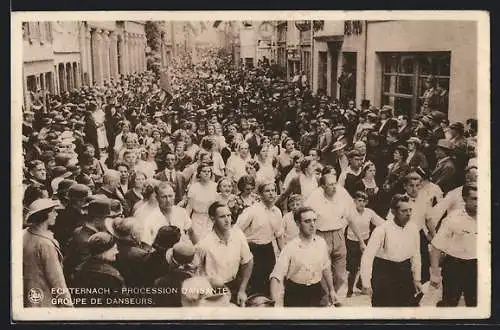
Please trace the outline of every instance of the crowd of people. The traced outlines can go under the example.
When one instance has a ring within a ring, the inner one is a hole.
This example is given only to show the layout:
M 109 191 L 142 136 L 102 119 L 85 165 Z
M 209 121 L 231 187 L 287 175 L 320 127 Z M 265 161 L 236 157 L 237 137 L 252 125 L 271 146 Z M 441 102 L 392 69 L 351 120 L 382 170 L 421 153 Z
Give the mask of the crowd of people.
M 174 59 L 168 69 L 169 86 L 164 86 L 159 73 L 151 71 L 126 76 L 37 100 L 23 114 L 24 195 L 23 200 L 23 270 L 25 306 L 82 306 L 99 292 L 111 306 L 150 305 L 157 307 L 203 306 L 211 304 L 246 306 L 342 306 L 346 297 L 362 294 L 371 295 L 372 306 L 418 306 L 424 282 L 444 290 L 438 306 L 456 306 L 463 294 L 467 307 L 477 305 L 476 220 L 477 198 L 477 120 L 449 123 L 444 113 L 428 107 L 412 119 L 388 105 L 377 107 L 363 99 L 359 108 L 353 99 L 341 104 L 321 91 L 313 94 L 307 81 L 281 82 L 272 65 L 261 63 L 255 67 L 233 66 L 230 56 L 212 48 L 199 56 L 200 63 L 192 63 L 188 57 Z M 43 292 L 33 299 L 33 287 Z

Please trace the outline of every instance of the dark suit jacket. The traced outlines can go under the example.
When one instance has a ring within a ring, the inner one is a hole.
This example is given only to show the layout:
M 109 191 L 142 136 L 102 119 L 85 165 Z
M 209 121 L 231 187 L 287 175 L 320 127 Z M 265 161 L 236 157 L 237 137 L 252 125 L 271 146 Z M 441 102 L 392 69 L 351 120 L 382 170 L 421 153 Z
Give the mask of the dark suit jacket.
M 420 167 L 425 170 L 428 168 L 428 164 L 427 159 L 425 155 L 422 151 L 416 151 L 412 158 L 411 158 L 409 162 L 409 166 L 413 168 L 418 167 Z
M 378 131 L 379 129 L 379 134 L 382 136 L 386 136 L 388 131 L 390 127 L 397 127 L 397 121 L 393 118 L 389 118 L 383 125 L 379 126 Z
M 124 197 L 126 195 L 124 194 L 123 193 L 123 197 L 115 191 L 112 191 L 109 187 L 103 186 L 95 193 L 98 194 L 102 194 L 111 199 L 114 199 L 120 201 L 122 205 L 124 214 L 129 214 L 130 209 L 128 206 L 127 202 Z
M 400 132 L 398 132 L 398 137 L 399 141 L 400 141 L 404 144 L 406 144 L 406 141 L 410 138 L 411 134 L 411 129 L 409 125 L 408 125 Z
M 125 200 L 129 209 L 129 213 L 131 216 L 131 213 L 136 203 L 137 203 L 141 200 L 132 189 L 131 187 L 128 192 L 125 195 Z
M 455 174 L 456 172 L 455 165 L 452 159 L 449 158 L 445 161 L 437 164 L 434 170 L 431 175 L 431 181 L 438 185 L 442 190 L 445 194 L 457 186 L 455 180 L 456 176 Z
M 171 184 L 174 189 L 175 195 L 175 203 L 177 203 L 181 201 L 186 191 L 188 182 L 182 173 L 182 172 L 174 170 L 174 182 L 172 183 L 170 178 L 165 172 L 165 170 L 162 170 L 155 175 L 154 178 L 158 180 L 168 182 Z
M 95 150 L 95 157 L 99 159 L 99 151 L 97 132 L 97 127 L 95 122 L 91 115 L 90 114 L 86 117 L 85 122 L 85 126 L 84 130 L 86 142 L 90 143 L 94 146 Z
M 247 140 L 248 146 L 249 144 L 249 150 L 251 154 L 252 157 L 257 153 L 258 149 L 258 148 L 262 143 L 263 139 L 261 136 L 258 144 L 255 134 L 251 134 L 253 135 L 248 139 Z

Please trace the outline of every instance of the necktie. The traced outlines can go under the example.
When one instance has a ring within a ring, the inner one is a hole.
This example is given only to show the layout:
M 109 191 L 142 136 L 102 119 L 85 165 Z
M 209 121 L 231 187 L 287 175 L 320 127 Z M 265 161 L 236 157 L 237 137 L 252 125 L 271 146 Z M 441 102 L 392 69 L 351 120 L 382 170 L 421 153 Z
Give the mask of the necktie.
M 174 183 L 174 175 L 173 171 L 170 171 L 170 179 L 171 183 Z

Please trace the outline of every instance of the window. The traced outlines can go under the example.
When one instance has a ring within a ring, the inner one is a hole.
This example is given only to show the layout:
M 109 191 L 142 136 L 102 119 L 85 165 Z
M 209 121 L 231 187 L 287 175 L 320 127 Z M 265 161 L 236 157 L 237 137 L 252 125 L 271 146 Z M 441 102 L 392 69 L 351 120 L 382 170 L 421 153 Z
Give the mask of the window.
M 310 28 L 309 30 L 305 31 L 300 31 L 299 39 L 299 43 L 302 44 L 310 44 L 311 42 L 311 38 L 312 36 Z
M 27 76 L 26 86 L 28 91 L 35 93 L 37 89 L 37 85 L 36 76 L 34 75 L 29 75 L 31 76 Z
M 303 51 L 302 54 L 302 68 L 307 78 L 308 76 L 308 80 L 310 80 L 311 59 L 311 55 L 309 51 Z
M 287 34 L 287 25 L 285 24 L 278 26 L 278 41 L 283 42 L 287 41 L 286 40 Z
M 422 107 L 429 105 L 424 96 L 428 88 L 425 83 L 426 79 L 432 76 L 435 78 L 436 84 L 435 89 L 439 91 L 438 96 L 439 101 L 434 104 L 432 110 L 437 110 L 447 113 L 448 109 L 448 95 L 450 75 L 450 52 L 428 52 L 424 53 L 381 53 L 382 67 L 382 105 L 392 105 L 396 114 L 405 114 L 411 116 L 418 114 L 422 111 Z
M 327 84 L 327 62 L 328 54 L 329 53 L 320 51 L 319 53 L 318 51 L 318 90 L 322 90 L 326 92 Z

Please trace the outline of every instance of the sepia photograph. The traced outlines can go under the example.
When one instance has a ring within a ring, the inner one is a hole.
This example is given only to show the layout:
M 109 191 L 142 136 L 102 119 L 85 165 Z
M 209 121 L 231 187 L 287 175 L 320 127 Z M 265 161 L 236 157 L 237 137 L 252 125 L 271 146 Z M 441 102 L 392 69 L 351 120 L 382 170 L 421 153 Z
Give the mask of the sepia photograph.
M 12 12 L 12 150 L 12 286 L 11 299 L 13 320 L 76 320 L 285 319 L 484 318 L 490 316 L 491 290 L 490 239 L 489 18 L 486 12 L 327 12 L 136 12 Z

